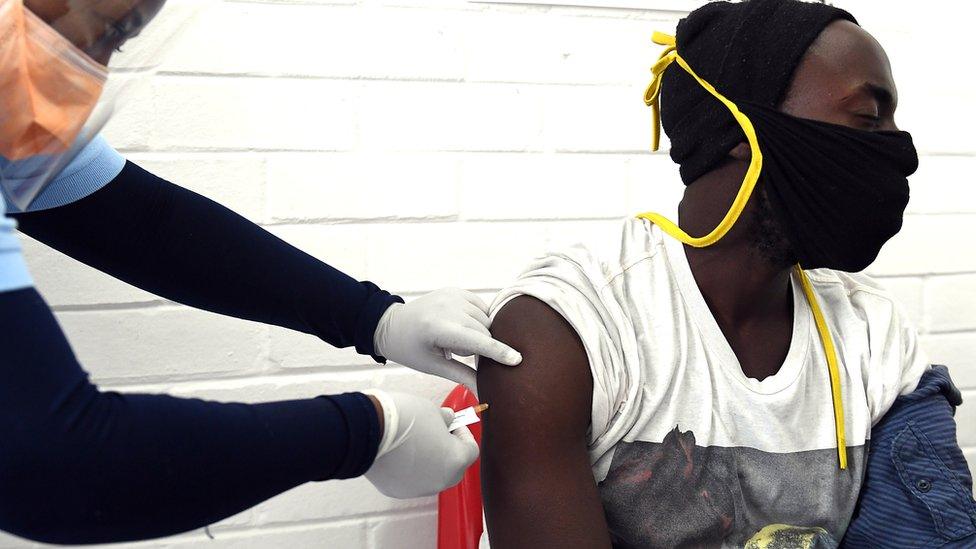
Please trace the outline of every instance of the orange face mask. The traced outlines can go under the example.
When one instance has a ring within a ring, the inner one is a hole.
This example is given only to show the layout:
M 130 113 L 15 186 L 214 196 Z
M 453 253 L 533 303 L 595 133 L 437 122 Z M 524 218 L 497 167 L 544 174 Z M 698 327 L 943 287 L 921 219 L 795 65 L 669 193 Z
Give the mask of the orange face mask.
M 0 7 L 0 156 L 12 162 L 39 155 L 55 155 L 67 152 L 75 141 L 98 102 L 108 75 L 108 69 L 92 59 L 25 7 L 22 0 L 2 0 Z

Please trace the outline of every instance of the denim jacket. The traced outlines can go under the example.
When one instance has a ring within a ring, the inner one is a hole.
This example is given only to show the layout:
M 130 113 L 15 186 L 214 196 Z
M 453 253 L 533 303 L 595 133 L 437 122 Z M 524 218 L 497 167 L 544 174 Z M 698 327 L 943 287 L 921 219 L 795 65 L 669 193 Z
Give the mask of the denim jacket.
M 956 438 L 955 407 L 962 403 L 961 394 L 953 384 L 945 366 L 935 366 L 923 375 L 915 392 L 898 398 L 891 409 L 872 430 L 866 475 L 854 515 L 840 547 L 848 549 L 873 548 L 976 548 L 976 503 L 973 498 L 972 476 Z

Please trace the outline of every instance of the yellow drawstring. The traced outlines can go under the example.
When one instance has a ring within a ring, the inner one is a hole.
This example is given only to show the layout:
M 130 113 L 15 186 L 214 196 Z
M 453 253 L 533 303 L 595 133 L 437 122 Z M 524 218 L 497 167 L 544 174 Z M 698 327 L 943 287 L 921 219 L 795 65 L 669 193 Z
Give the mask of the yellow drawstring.
M 754 127 L 748 117 L 740 111 L 736 105 L 717 91 L 713 86 L 696 74 L 676 50 L 675 37 L 655 31 L 652 39 L 656 44 L 667 46 L 651 69 L 653 78 L 645 92 L 644 102 L 652 108 L 652 150 L 658 151 L 660 136 L 660 93 L 663 73 L 674 61 L 729 110 L 744 132 L 751 149 L 751 160 L 741 186 L 729 210 L 717 226 L 709 234 L 699 237 L 692 237 L 673 222 L 660 214 L 652 212 L 641 213 L 638 217 L 648 220 L 657 225 L 666 233 L 687 245 L 695 247 L 706 247 L 719 241 L 732 227 L 739 218 L 757 183 L 762 167 L 762 155 Z M 826 354 L 831 386 L 837 449 L 840 469 L 847 469 L 845 425 L 838 364 L 835 348 L 828 328 L 809 280 L 798 264 L 796 268 L 805 295 L 813 313 L 818 332 Z
M 660 134 L 660 121 L 659 98 L 661 82 L 662 80 L 661 75 L 666 67 L 669 66 L 676 56 L 669 55 L 676 50 L 675 40 L 674 37 L 655 31 L 652 38 L 655 43 L 668 46 L 660 55 L 657 62 L 653 65 L 651 70 L 654 77 L 645 92 L 645 104 L 651 107 L 653 116 L 652 129 L 652 150 L 656 152 L 659 148 Z
M 800 279 L 804 293 L 810 305 L 827 360 L 830 379 L 835 423 L 835 430 L 839 463 L 841 469 L 847 469 L 847 461 L 845 427 L 845 422 L 841 390 L 839 370 L 836 351 L 827 325 L 817 300 L 811 283 L 800 265 L 796 265 L 795 269 Z
M 672 62 L 676 62 L 708 91 L 728 108 L 745 133 L 751 149 L 751 160 L 742 184 L 728 212 L 715 229 L 705 236 L 699 237 L 692 237 L 670 220 L 657 213 L 649 212 L 638 215 L 639 218 L 647 219 L 660 226 L 666 232 L 684 243 L 694 247 L 704 247 L 714 244 L 728 232 L 740 216 L 753 191 L 762 168 L 762 155 L 753 125 L 747 116 L 739 111 L 735 104 L 716 91 L 713 86 L 699 77 L 676 51 L 675 38 L 656 31 L 653 37 L 655 43 L 668 46 L 652 68 L 653 78 L 645 93 L 645 103 L 652 108 L 653 116 L 653 151 L 659 148 L 660 122 L 659 105 L 662 76 L 664 71 Z

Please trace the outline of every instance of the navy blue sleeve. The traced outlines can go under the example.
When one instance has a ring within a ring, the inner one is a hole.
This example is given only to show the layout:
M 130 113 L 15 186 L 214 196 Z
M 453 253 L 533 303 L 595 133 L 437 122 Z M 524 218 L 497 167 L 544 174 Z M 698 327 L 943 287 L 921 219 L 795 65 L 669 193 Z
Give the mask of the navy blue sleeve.
M 115 542 L 164 536 L 199 528 L 239 512 L 280 493 L 310 481 L 360 476 L 371 466 L 380 439 L 378 416 L 369 398 L 359 393 L 252 405 L 100 391 L 81 368 L 48 307 L 34 288 L 0 293 L 0 497 L 0 529 L 37 541 L 65 544 Z
M 889 547 L 908 548 L 976 548 L 976 502 L 973 498 L 973 482 L 967 462 L 957 442 L 954 410 L 962 401 L 960 391 L 953 385 L 946 366 L 934 366 L 923 375 L 915 391 L 897 398 L 892 408 L 872 430 L 866 475 L 855 513 L 841 546 L 848 549 Z
M 235 317 L 277 325 L 312 334 L 337 347 L 352 347 L 383 362 L 374 350 L 373 337 L 380 317 L 392 303 L 403 300 L 382 290 L 371 282 L 360 282 L 288 244 L 234 212 L 206 198 L 161 179 L 128 161 L 113 181 L 83 199 L 56 208 L 14 215 L 21 231 L 82 262 L 147 291 L 190 306 Z

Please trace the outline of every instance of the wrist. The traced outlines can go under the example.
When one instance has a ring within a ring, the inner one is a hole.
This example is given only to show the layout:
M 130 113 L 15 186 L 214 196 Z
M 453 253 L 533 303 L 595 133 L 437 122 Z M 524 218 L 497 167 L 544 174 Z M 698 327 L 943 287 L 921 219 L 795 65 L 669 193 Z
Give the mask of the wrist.
M 368 394 L 366 395 L 372 403 L 376 412 L 379 428 L 380 438 L 381 442 L 385 431 L 384 410 L 382 405 L 378 399 L 373 395 Z
M 373 338 L 374 351 L 378 355 L 388 358 L 388 350 L 386 344 L 389 340 L 390 327 L 393 322 L 395 317 L 399 310 L 405 304 L 397 302 L 390 305 L 384 312 L 377 323 Z
M 398 428 L 398 415 L 396 405 L 392 396 L 384 391 L 373 389 L 362 392 L 372 401 L 377 413 L 380 425 L 381 436 L 376 456 L 374 462 L 382 457 L 390 450 Z

